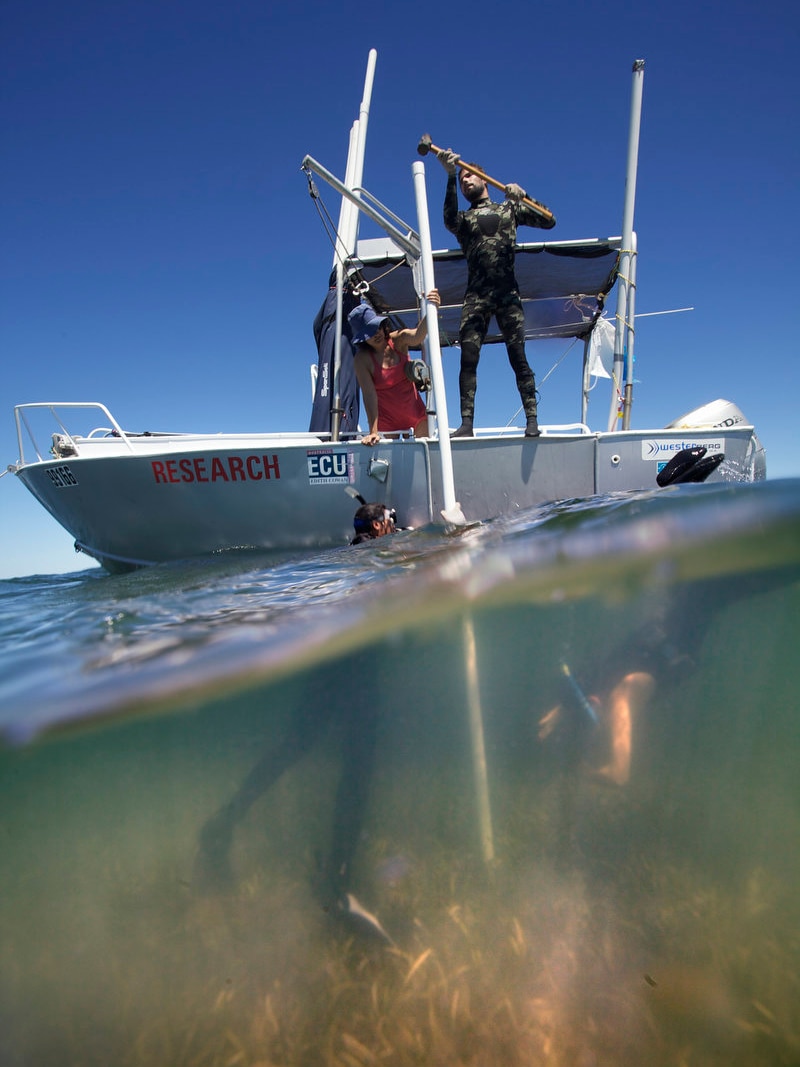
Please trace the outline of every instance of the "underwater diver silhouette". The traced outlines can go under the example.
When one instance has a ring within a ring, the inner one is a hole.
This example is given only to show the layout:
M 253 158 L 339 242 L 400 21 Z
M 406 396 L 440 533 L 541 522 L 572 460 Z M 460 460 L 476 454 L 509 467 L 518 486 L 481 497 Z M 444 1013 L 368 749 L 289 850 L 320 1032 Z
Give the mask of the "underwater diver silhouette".
M 232 888 L 234 881 L 230 858 L 234 832 L 255 803 L 334 726 L 341 734 L 342 765 L 333 804 L 332 837 L 329 854 L 316 879 L 315 891 L 325 912 L 347 921 L 348 928 L 389 944 L 394 943 L 377 918 L 367 911 L 351 890 L 353 862 L 359 842 L 374 767 L 376 734 L 380 704 L 378 687 L 343 688 L 336 677 L 327 686 L 325 676 L 307 687 L 282 737 L 262 754 L 231 799 L 220 807 L 201 827 L 193 881 L 201 894 Z M 361 504 L 354 517 L 355 544 L 394 533 L 394 512 L 382 504 L 368 504 L 358 493 L 351 493 Z M 353 676 L 363 679 L 374 673 L 372 662 L 354 663 Z
M 718 615 L 738 602 L 767 593 L 798 578 L 797 569 L 781 567 L 748 574 L 687 581 L 657 597 L 632 637 L 621 644 L 610 655 L 584 667 L 579 678 L 564 659 L 560 664 L 563 698 L 539 719 L 538 739 L 544 741 L 569 722 L 586 742 L 601 727 L 607 741 L 605 759 L 592 773 L 616 786 L 624 786 L 630 779 L 635 723 L 656 692 L 663 695 L 697 669 L 704 639 Z M 582 685 L 584 676 L 590 680 L 587 686 Z
M 332 835 L 330 850 L 315 878 L 315 893 L 324 912 L 347 921 L 348 928 L 390 943 L 391 939 L 376 917 L 366 910 L 351 890 L 353 862 L 360 838 L 374 762 L 378 709 L 374 701 L 360 699 L 350 690 L 338 694 L 319 685 L 316 689 L 317 706 L 307 701 L 293 716 L 283 736 L 261 756 L 232 797 L 201 826 L 192 882 L 202 895 L 231 889 L 235 883 L 230 854 L 235 830 L 258 800 L 325 735 L 335 726 L 342 736 L 342 764 L 333 804 Z

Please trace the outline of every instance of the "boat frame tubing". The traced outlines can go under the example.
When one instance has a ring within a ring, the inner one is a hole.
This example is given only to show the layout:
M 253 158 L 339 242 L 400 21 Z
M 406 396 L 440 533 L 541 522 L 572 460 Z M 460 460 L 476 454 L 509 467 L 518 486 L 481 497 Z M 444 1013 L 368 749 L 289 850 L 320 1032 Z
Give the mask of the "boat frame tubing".
M 415 161 L 412 165 L 418 220 L 421 255 L 420 262 L 422 273 L 421 299 L 425 312 L 427 327 L 427 340 L 438 432 L 444 503 L 442 514 L 446 521 L 456 525 L 464 525 L 466 520 L 456 499 L 445 387 L 438 327 L 438 307 L 424 298 L 435 286 L 434 270 L 425 181 L 425 167 L 421 161 Z
M 633 73 L 625 193 L 622 229 L 622 245 L 619 265 L 614 359 L 612 380 L 613 384 L 607 429 L 610 433 L 616 428 L 618 413 L 617 389 L 622 388 L 626 341 L 632 319 L 628 313 L 628 293 L 634 268 L 633 227 L 635 200 L 644 69 L 644 60 L 636 59 L 632 69 Z M 629 429 L 632 400 L 632 383 L 629 370 L 629 381 L 625 391 L 622 429 Z M 629 366 L 633 364 L 629 352 Z
M 358 189 L 362 182 L 369 112 L 377 55 L 377 51 L 373 48 L 369 53 L 363 93 L 358 117 L 351 130 L 345 176 L 345 184 L 354 189 Z M 334 343 L 334 360 L 332 389 L 333 399 L 330 426 L 332 441 L 338 441 L 340 436 L 341 412 L 340 380 L 343 321 L 343 297 L 344 265 L 336 247 L 334 265 L 336 272 L 336 331 Z M 344 259 L 350 258 L 354 253 L 358 230 L 359 214 L 353 202 L 343 197 L 340 210 L 339 229 L 336 239 L 338 244 L 340 237 L 344 246 Z
M 481 854 L 485 863 L 491 864 L 495 856 L 483 719 L 477 658 L 477 649 L 472 614 L 464 616 L 462 627 L 470 734 Z

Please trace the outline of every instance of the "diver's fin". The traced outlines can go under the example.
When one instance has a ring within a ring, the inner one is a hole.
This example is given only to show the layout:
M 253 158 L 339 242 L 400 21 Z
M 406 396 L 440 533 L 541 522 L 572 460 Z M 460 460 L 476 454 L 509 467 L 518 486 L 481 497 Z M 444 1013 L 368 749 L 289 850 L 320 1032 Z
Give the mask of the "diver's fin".
M 722 463 L 725 458 L 724 453 L 716 453 L 699 458 L 684 474 L 674 480 L 672 484 L 687 483 L 699 483 L 704 482 L 709 475 Z
M 693 448 L 680 450 L 657 475 L 656 480 L 658 486 L 664 487 L 682 480 L 684 475 L 706 454 L 706 448 L 700 446 Z
M 701 446 L 680 450 L 665 466 L 657 475 L 656 482 L 661 487 L 675 484 L 703 482 L 722 462 L 725 458 L 724 453 L 717 452 L 710 456 L 706 455 L 707 449 Z
M 394 941 L 382 925 L 376 916 L 365 909 L 354 895 L 350 893 L 345 893 L 339 902 L 338 906 L 341 917 L 357 932 L 377 940 L 386 945 L 394 946 Z

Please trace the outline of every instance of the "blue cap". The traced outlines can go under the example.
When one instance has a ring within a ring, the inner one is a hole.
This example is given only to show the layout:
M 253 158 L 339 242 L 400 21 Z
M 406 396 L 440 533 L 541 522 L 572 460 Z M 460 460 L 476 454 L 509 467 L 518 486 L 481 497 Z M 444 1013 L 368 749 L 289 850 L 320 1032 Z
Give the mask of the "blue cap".
M 362 302 L 348 314 L 348 320 L 354 345 L 362 344 L 377 333 L 382 323 L 387 320 L 388 316 L 378 315 L 369 304 Z

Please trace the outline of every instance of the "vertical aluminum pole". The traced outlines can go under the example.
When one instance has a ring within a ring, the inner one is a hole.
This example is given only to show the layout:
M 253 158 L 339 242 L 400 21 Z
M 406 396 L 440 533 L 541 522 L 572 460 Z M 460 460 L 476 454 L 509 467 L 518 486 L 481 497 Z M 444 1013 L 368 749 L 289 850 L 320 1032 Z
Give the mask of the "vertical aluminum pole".
M 335 246 L 333 264 L 334 268 L 341 265 L 342 259 L 348 256 L 350 249 L 346 239 L 346 235 L 351 225 L 350 219 L 353 209 L 352 203 L 347 198 L 342 197 L 339 220 L 335 236 Z M 344 184 L 351 189 L 355 183 L 354 178 L 358 137 L 358 121 L 355 121 L 350 130 L 348 150 L 344 179 Z
M 625 195 L 622 230 L 622 244 L 618 284 L 615 344 L 611 403 L 607 428 L 609 432 L 616 428 L 617 418 L 617 389 L 622 387 L 625 345 L 628 321 L 628 294 L 632 260 L 633 226 L 635 199 L 644 66 L 644 60 L 634 60 Z
M 421 254 L 423 301 L 428 331 L 428 343 L 431 366 L 431 375 L 437 422 L 444 502 L 443 516 L 447 522 L 457 525 L 466 525 L 466 520 L 455 496 L 454 480 L 445 387 L 438 330 L 438 307 L 425 299 L 423 295 L 435 287 L 433 260 L 425 182 L 425 168 L 421 160 L 412 164 L 418 219 Z
M 477 659 L 477 654 L 473 620 L 471 615 L 467 615 L 462 623 L 470 734 L 473 762 L 473 768 L 481 852 L 484 862 L 491 863 L 494 859 L 494 848 L 484 730 Z
M 346 259 L 354 254 L 358 228 L 359 214 L 357 207 L 344 197 L 340 211 L 339 226 L 336 237 L 336 253 L 334 259 L 337 291 L 336 306 L 336 326 L 332 391 L 333 400 L 331 412 L 331 435 L 334 442 L 339 440 L 341 416 L 340 408 L 341 404 L 340 392 L 341 344 L 343 325 L 343 291 L 345 275 L 342 259 Z M 351 189 L 359 189 L 362 185 L 368 119 L 377 55 L 377 51 L 373 48 L 369 53 L 363 94 L 358 119 L 352 126 L 345 175 L 345 185 Z
M 333 372 L 330 387 L 332 400 L 331 405 L 330 432 L 333 441 L 339 441 L 341 417 L 340 378 L 343 319 L 344 260 L 350 255 L 344 236 L 350 225 L 350 215 L 353 209 L 352 203 L 342 196 L 338 228 L 334 236 L 335 244 L 333 263 L 336 281 L 336 299 Z M 348 188 L 352 188 L 356 152 L 358 123 L 354 122 L 351 128 L 344 183 Z
M 623 430 L 630 429 L 634 379 L 633 374 L 635 339 L 635 308 L 637 264 L 637 235 L 633 231 L 630 244 L 631 252 L 629 267 L 629 280 L 627 303 L 627 319 L 628 323 L 625 372 L 625 388 L 623 410 Z
M 377 56 L 377 51 L 373 48 L 369 53 L 364 89 L 359 114 L 359 118 L 356 124 L 356 145 L 354 173 L 351 188 L 357 191 L 362 187 L 369 113 Z M 345 235 L 348 255 L 354 255 L 360 215 L 356 205 L 348 202 L 348 206 L 350 210 L 349 221 L 345 228 Z
M 588 401 L 590 380 L 589 367 L 589 354 L 591 342 L 591 335 L 584 340 L 584 345 L 582 371 L 582 384 L 580 421 L 585 425 L 587 423 L 588 411 Z

